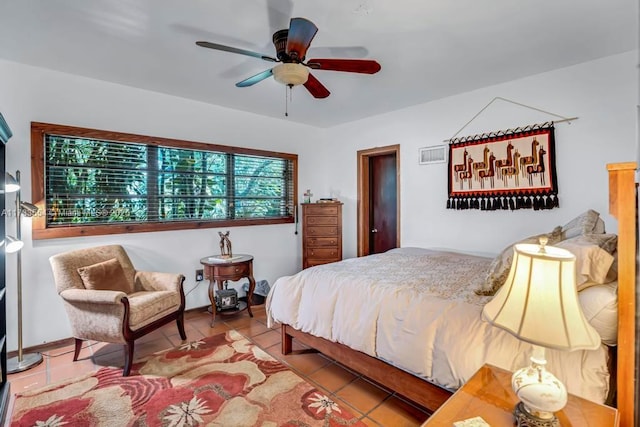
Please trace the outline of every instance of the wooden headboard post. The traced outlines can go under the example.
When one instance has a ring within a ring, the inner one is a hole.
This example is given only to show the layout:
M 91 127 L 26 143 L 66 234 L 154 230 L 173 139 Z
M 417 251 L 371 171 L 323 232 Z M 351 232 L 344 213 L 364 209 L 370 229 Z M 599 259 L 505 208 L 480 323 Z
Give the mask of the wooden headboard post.
M 617 406 L 620 416 L 620 427 L 635 427 L 635 379 L 637 375 L 635 363 L 636 355 L 636 326 L 635 322 L 636 310 L 636 242 L 637 238 L 636 221 L 636 200 L 635 175 L 637 167 L 637 162 L 608 164 L 607 168 L 609 172 L 609 211 L 618 221 L 618 340 L 617 363 Z

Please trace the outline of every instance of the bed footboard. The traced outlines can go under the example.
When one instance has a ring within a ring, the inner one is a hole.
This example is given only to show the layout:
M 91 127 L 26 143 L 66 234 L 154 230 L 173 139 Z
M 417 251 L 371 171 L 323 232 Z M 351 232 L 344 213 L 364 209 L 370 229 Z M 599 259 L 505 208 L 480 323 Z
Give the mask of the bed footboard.
M 281 328 L 282 332 L 282 354 L 289 354 L 292 350 L 292 339 L 294 338 L 301 343 L 318 351 L 381 385 L 390 389 L 431 411 L 435 411 L 440 406 L 451 396 L 451 392 L 407 372 L 366 354 L 352 349 L 342 344 L 329 341 L 297 330 L 288 325 L 283 324 Z

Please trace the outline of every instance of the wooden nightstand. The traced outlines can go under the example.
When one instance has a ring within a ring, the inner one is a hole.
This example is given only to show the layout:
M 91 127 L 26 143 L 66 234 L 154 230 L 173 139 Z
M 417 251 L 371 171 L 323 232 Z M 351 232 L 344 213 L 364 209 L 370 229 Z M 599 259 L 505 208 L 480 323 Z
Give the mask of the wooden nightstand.
M 453 421 L 459 421 L 478 416 L 482 417 L 491 427 L 510 427 L 514 425 L 513 409 L 518 400 L 511 387 L 511 378 L 512 372 L 487 364 L 480 368 L 477 373 L 435 412 L 422 426 L 434 427 L 439 426 L 453 427 Z M 562 426 L 583 427 L 601 427 L 618 426 L 618 412 L 614 408 L 598 404 L 576 396 L 569 395 L 567 404 L 564 409 L 556 414 Z
M 212 313 L 211 326 L 212 328 L 214 325 L 216 314 L 227 315 L 235 314 L 242 311 L 247 310 L 251 318 L 252 317 L 251 302 L 256 283 L 253 276 L 253 256 L 244 254 L 237 254 L 230 260 L 222 260 L 215 256 L 204 257 L 199 261 L 204 267 L 204 278 L 209 280 L 209 286 L 208 291 L 211 304 L 210 308 Z M 219 290 L 223 289 L 223 283 L 228 280 L 235 281 L 242 279 L 246 277 L 249 281 L 249 289 L 247 295 L 247 302 L 240 301 L 237 309 L 222 311 L 218 311 L 216 308 L 214 287 L 216 283 Z

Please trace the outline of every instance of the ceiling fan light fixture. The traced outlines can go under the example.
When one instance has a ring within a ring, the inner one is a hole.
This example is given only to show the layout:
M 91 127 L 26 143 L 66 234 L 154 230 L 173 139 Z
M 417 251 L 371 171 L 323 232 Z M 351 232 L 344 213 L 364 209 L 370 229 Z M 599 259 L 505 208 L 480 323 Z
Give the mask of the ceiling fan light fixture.
M 296 63 L 284 63 L 276 66 L 272 69 L 274 78 L 277 81 L 288 86 L 297 86 L 306 83 L 309 75 L 309 71 L 306 66 Z

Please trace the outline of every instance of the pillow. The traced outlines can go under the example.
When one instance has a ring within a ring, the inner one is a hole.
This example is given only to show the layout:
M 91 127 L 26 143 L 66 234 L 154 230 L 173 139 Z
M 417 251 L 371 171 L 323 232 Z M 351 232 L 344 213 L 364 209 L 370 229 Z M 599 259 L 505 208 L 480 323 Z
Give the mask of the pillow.
M 487 295 L 491 296 L 495 294 L 500 287 L 504 284 L 509 272 L 513 258 L 514 251 L 512 246 L 523 243 L 538 244 L 540 237 L 548 237 L 547 245 L 552 245 L 558 242 L 562 239 L 562 227 L 558 226 L 552 232 L 528 237 L 520 241 L 514 243 L 504 248 L 500 254 L 494 258 L 484 279 L 480 287 L 475 290 L 475 293 L 479 295 Z
M 119 291 L 129 293 L 132 291 L 131 286 L 120 263 L 115 257 L 106 261 L 91 265 L 79 268 L 77 270 L 82 279 L 84 285 L 86 289 L 95 290 L 106 290 Z
M 597 226 L 602 227 L 598 223 L 599 213 L 590 209 L 573 219 L 562 227 L 562 231 L 565 239 L 566 239 L 584 234 L 588 234 L 593 233 Z
M 617 282 L 613 282 L 608 284 L 592 286 L 578 293 L 579 301 L 586 319 L 596 330 L 599 334 L 604 344 L 614 347 L 617 343 L 618 310 L 617 297 Z
M 598 218 L 598 219 L 594 228 L 592 232 L 592 234 L 601 234 L 606 233 L 605 226 L 605 224 L 602 218 Z
M 617 249 L 617 238 L 618 238 L 616 234 L 608 234 L 585 234 L 574 237 L 566 240 L 567 241 L 576 242 L 580 244 L 584 244 L 584 243 L 597 245 L 606 251 L 611 254 L 615 253 Z
M 568 250 L 576 256 L 576 280 L 577 290 L 580 291 L 590 286 L 605 283 L 612 280 L 608 275 L 614 260 L 614 258 L 611 254 L 595 244 L 573 238 L 559 242 L 554 246 Z

